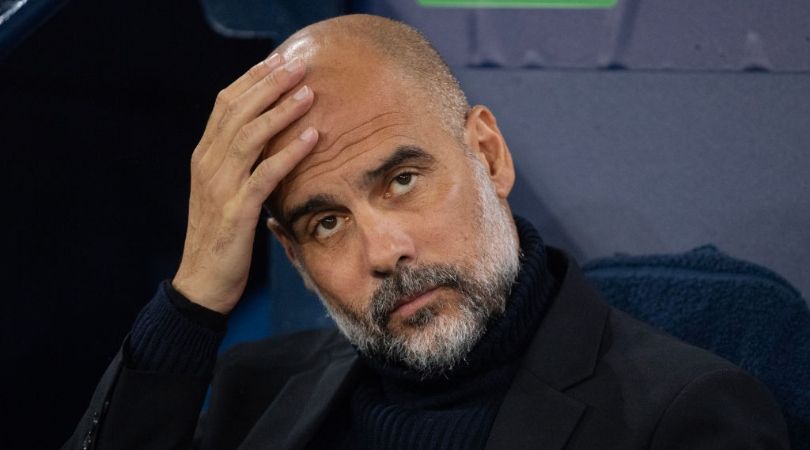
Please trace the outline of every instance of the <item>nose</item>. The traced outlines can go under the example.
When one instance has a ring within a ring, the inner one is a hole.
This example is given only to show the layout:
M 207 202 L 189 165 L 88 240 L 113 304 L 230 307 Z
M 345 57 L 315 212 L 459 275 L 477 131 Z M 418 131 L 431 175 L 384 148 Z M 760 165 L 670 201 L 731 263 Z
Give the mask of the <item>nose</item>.
M 370 270 L 375 278 L 384 278 L 391 275 L 399 265 L 408 264 L 416 259 L 416 249 L 414 241 L 407 229 L 406 224 L 387 214 L 370 214 L 363 218 L 362 224 L 364 249 Z

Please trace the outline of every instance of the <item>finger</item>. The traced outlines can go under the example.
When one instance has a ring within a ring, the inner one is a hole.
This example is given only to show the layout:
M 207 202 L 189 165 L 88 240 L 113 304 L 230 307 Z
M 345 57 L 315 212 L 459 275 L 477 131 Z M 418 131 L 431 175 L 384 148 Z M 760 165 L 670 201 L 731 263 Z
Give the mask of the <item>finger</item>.
M 244 92 L 270 74 L 284 63 L 284 57 L 278 53 L 273 53 L 272 55 L 252 67 L 240 77 L 218 93 L 213 110 L 209 118 L 204 132 L 198 148 L 204 153 L 210 143 L 213 134 L 215 133 L 216 127 L 228 105 L 241 96 Z
M 267 75 L 244 92 L 233 102 L 224 114 L 220 128 L 237 128 L 260 114 L 267 109 L 286 92 L 293 88 L 303 78 L 305 71 L 304 62 L 299 58 L 294 58 L 286 64 Z
M 286 92 L 290 90 L 298 84 L 304 76 L 306 69 L 301 58 L 293 58 L 292 60 L 280 68 L 274 71 L 240 95 L 238 100 L 238 108 L 233 108 L 234 120 L 238 121 L 241 118 L 248 117 L 252 119 L 260 114 L 268 108 Z
M 297 84 L 304 76 L 304 65 L 300 58 L 295 58 L 265 77 L 229 105 L 217 127 L 218 132 L 211 145 L 211 150 L 202 158 L 210 160 L 206 164 L 212 167 L 219 167 L 236 134 L 242 126 L 255 118 L 274 103 L 279 97 Z
M 220 91 L 218 94 L 214 110 L 216 112 L 223 112 L 227 108 L 229 104 L 236 100 L 253 86 L 260 82 L 278 68 L 282 66 L 285 61 L 282 55 L 274 52 L 271 56 L 255 65 L 228 86 Z
M 245 202 L 253 208 L 260 209 L 263 202 L 267 199 L 283 178 L 289 174 L 295 167 L 315 146 L 319 137 L 317 130 L 310 126 L 282 150 L 259 164 L 240 189 L 240 193 Z
M 241 127 L 233 141 L 225 161 L 221 166 L 216 176 L 222 176 L 229 180 L 243 179 L 249 175 L 250 170 L 265 147 L 269 140 L 307 112 L 313 104 L 314 96 L 312 89 L 305 85 L 293 94 L 285 99 L 279 104 Z

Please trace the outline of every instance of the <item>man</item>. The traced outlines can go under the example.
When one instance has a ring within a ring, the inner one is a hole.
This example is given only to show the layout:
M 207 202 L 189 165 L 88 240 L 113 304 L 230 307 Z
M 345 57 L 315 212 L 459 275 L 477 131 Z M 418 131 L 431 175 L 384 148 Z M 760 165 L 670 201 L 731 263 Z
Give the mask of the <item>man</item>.
M 182 262 L 171 283 L 164 283 L 139 316 L 127 341 L 103 378 L 86 413 L 66 448 L 346 448 L 400 449 L 639 448 L 787 448 L 785 425 L 769 393 L 757 382 L 726 361 L 662 335 L 604 304 L 564 253 L 545 246 L 531 224 L 512 217 L 506 199 L 516 178 L 510 154 L 492 113 L 482 105 L 470 108 L 452 75 L 423 37 L 403 24 L 371 16 L 346 16 L 315 24 L 293 35 L 273 54 L 220 93 L 205 132 L 192 157 L 192 180 L 187 237 Z M 264 205 L 273 213 L 268 223 L 309 287 L 318 293 L 340 331 L 321 330 L 240 346 L 213 363 L 225 323 L 245 287 L 255 224 Z M 199 423 L 197 417 L 213 372 L 212 401 Z

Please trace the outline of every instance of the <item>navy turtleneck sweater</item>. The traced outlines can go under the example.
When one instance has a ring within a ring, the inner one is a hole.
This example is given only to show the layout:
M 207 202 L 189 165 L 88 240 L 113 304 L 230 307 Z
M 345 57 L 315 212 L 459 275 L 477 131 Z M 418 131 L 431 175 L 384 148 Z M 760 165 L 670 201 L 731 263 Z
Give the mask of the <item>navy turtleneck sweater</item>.
M 521 358 L 534 335 L 555 285 L 546 265 L 546 256 L 541 238 L 529 223 L 518 218 L 517 223 L 522 252 L 521 269 L 503 314 L 492 318 L 484 335 L 467 357 L 465 363 L 444 374 L 426 379 L 422 375 L 403 366 L 392 365 L 382 360 L 360 355 L 368 371 L 347 402 L 351 412 L 338 411 L 326 422 L 331 424 L 309 448 L 321 448 L 413 450 L 428 449 L 480 449 L 484 447 L 499 407 L 516 372 Z
M 426 379 L 408 368 L 361 355 L 365 368 L 361 381 L 343 405 L 335 410 L 309 448 L 381 449 L 480 449 L 484 447 L 496 414 L 556 287 L 556 283 L 546 264 L 546 255 L 542 240 L 531 224 L 520 218 L 516 218 L 521 250 L 521 268 L 503 313 L 491 319 L 484 335 L 471 351 L 464 363 L 441 375 Z M 224 333 L 225 317 L 196 305 L 185 299 L 166 282 L 136 320 L 127 348 L 129 365 L 137 369 L 210 376 L 218 343 Z

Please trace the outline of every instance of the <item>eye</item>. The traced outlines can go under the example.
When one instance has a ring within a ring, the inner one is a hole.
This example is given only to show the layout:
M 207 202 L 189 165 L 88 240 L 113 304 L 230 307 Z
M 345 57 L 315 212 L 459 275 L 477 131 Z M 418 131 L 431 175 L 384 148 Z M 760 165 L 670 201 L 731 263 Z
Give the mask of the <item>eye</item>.
M 390 185 L 390 190 L 387 196 L 394 195 L 400 195 L 408 192 L 414 187 L 416 179 L 418 176 L 417 174 L 410 172 L 403 172 L 394 177 Z
M 317 239 L 325 239 L 330 237 L 340 230 L 347 218 L 339 216 L 332 215 L 324 217 L 317 222 L 313 233 Z

